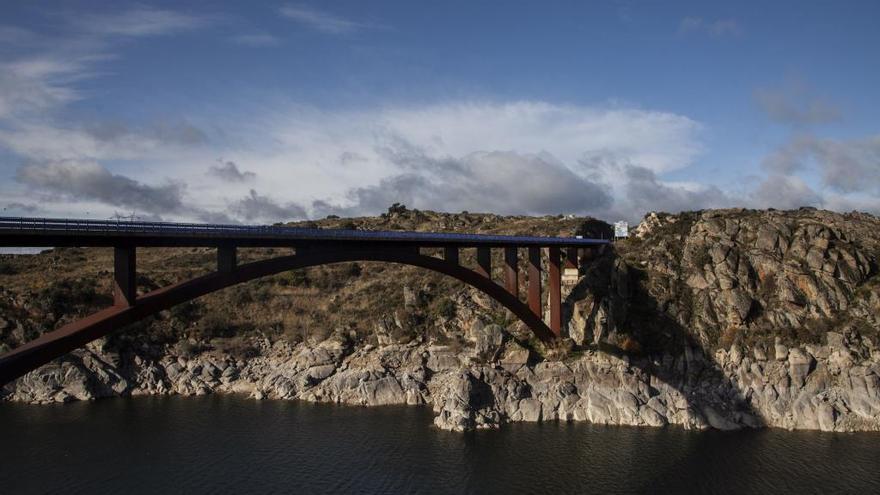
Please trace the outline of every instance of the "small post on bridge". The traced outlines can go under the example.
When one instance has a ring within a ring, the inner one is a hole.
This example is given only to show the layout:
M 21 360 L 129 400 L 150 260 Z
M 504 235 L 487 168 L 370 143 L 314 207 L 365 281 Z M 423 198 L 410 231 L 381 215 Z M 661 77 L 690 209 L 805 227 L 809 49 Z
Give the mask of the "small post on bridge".
M 114 305 L 121 307 L 129 307 L 134 306 L 136 299 L 136 248 L 133 246 L 114 247 Z
M 531 245 L 528 249 L 528 306 L 535 315 L 542 319 L 541 286 L 541 251 L 539 247 Z

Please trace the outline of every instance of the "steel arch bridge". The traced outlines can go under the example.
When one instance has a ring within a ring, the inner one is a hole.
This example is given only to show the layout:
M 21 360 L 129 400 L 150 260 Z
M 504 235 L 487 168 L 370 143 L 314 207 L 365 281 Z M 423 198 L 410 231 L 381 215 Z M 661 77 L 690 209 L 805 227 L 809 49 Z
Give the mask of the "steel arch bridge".
M 525 323 L 538 338 L 548 341 L 561 335 L 561 266 L 576 268 L 583 250 L 600 249 L 610 241 L 597 239 L 329 229 L 287 227 L 141 222 L 93 221 L 62 219 L 0 218 L 0 247 L 54 246 L 114 247 L 114 305 L 47 333 L 0 356 L 0 387 L 48 362 L 124 326 L 203 295 L 244 282 L 290 270 L 342 262 L 365 261 L 388 262 L 420 267 L 452 277 L 487 294 Z M 217 269 L 212 273 L 175 284 L 138 296 L 136 291 L 137 247 L 209 247 L 217 249 Z M 283 247 L 295 249 L 295 254 L 243 264 L 237 263 L 237 247 Z M 527 249 L 527 302 L 519 300 L 518 250 Z M 543 321 L 542 287 L 542 251 L 546 251 L 550 320 L 549 325 Z M 500 285 L 492 279 L 492 249 L 503 249 L 503 280 Z M 470 268 L 459 263 L 459 253 L 462 248 L 476 248 L 476 267 Z M 422 253 L 422 248 L 442 248 L 443 258 Z

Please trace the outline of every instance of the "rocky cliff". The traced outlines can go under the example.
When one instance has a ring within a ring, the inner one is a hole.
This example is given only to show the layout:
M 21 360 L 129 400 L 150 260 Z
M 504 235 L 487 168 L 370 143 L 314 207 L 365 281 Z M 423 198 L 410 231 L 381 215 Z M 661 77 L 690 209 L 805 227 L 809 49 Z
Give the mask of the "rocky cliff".
M 577 283 L 566 288 L 566 339 L 547 347 L 533 340 L 526 330 L 478 292 L 400 268 L 378 271 L 354 265 L 274 280 L 270 284 L 233 289 L 102 340 L 27 375 L 2 390 L 6 400 L 43 403 L 120 395 L 244 393 L 258 399 L 295 399 L 365 405 L 428 404 L 435 410 L 438 427 L 459 430 L 497 426 L 509 421 L 569 420 L 652 426 L 676 424 L 691 428 L 775 427 L 835 431 L 880 430 L 880 287 L 877 264 L 880 253 L 880 220 L 873 216 L 802 209 L 797 211 L 718 210 L 671 215 L 650 213 L 635 231 L 635 236 L 584 262 Z M 100 282 L 90 290 L 72 290 L 89 279 L 76 271 L 66 285 L 34 286 L 27 269 L 40 259 L 9 260 L 2 284 L 0 335 L 10 347 L 42 330 L 102 304 Z M 608 225 L 579 219 L 449 215 L 398 209 L 378 219 L 328 219 L 330 225 L 352 221 L 357 228 L 388 227 L 527 233 L 605 235 Z M 141 282 L 147 287 L 185 276 L 205 260 L 201 252 L 181 252 L 160 272 L 147 270 Z M 315 315 L 284 299 L 292 295 L 326 298 Z M 91 251 L 46 253 L 41 257 L 76 256 L 86 268 L 103 256 Z M 303 332 L 302 320 L 317 327 Z

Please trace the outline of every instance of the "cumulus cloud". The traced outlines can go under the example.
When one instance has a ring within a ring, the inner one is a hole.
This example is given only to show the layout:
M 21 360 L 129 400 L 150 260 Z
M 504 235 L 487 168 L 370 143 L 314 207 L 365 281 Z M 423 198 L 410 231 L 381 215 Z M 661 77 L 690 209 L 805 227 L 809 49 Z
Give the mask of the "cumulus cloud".
M 256 178 L 256 174 L 249 171 L 240 171 L 236 163 L 232 161 L 228 161 L 218 160 L 218 165 L 209 168 L 208 174 L 229 182 L 243 182 L 252 180 Z
M 303 5 L 290 4 L 281 7 L 279 11 L 282 16 L 322 32 L 330 34 L 348 34 L 375 26 L 369 24 L 357 22 L 347 19 Z
M 133 126 L 116 122 L 95 122 L 73 125 L 64 125 L 25 120 L 17 120 L 9 125 L 0 127 L 0 147 L 37 161 L 72 159 L 135 159 L 146 156 L 164 159 L 184 158 L 183 151 L 198 148 L 206 144 L 209 139 L 206 133 L 198 127 L 182 121 L 169 121 L 140 126 Z
M 793 209 L 805 206 L 821 207 L 823 203 L 822 197 L 800 178 L 795 176 L 776 174 L 771 174 L 761 182 L 748 198 L 753 206 L 761 208 Z
M 21 214 L 31 214 L 35 213 L 39 211 L 39 207 L 35 204 L 16 202 L 12 202 L 6 204 L 3 208 L 3 213 L 6 214 L 12 213 Z
M 737 202 L 716 186 L 691 183 L 670 183 L 659 180 L 654 172 L 643 167 L 629 165 L 624 168 L 625 177 L 621 204 L 616 207 L 624 217 L 630 218 L 643 215 L 647 211 L 659 211 L 674 212 L 712 208 L 731 207 Z
M 679 24 L 679 34 L 700 33 L 707 34 L 716 37 L 741 35 L 743 31 L 740 25 L 736 20 L 730 19 L 708 20 L 698 17 L 684 17 Z
M 259 195 L 255 190 L 251 189 L 249 194 L 231 206 L 232 212 L 248 221 L 258 220 L 273 223 L 306 218 L 307 214 L 305 209 L 301 206 L 295 203 L 288 203 L 282 204 L 273 200 L 266 196 Z
M 754 94 L 755 100 L 771 119 L 780 123 L 798 126 L 828 123 L 838 121 L 841 117 L 841 111 L 838 106 L 826 99 L 812 93 L 803 82 L 792 81 L 778 88 L 764 88 L 756 90 Z
M 56 194 L 75 201 L 82 200 L 89 201 L 94 200 L 115 206 L 135 209 L 144 212 L 156 214 L 179 212 L 183 207 L 183 185 L 171 182 L 158 186 L 147 185 L 118 174 L 114 174 L 96 162 L 59 161 L 43 164 L 27 164 L 18 169 L 16 179 L 23 184 L 38 190 Z
M 579 213 L 605 208 L 611 203 L 611 198 L 602 186 L 578 176 L 548 153 L 535 155 L 501 151 L 477 152 L 458 158 L 433 158 L 416 149 L 387 151 L 392 161 L 404 168 L 404 172 L 381 180 L 377 185 L 355 188 L 347 192 L 348 205 L 344 206 L 334 205 L 327 201 L 318 201 L 313 204 L 317 216 L 329 214 L 379 213 L 392 203 L 400 202 L 416 208 L 453 211 L 488 211 L 505 214 Z
M 804 171 L 816 171 L 820 175 L 822 184 L 840 193 L 869 192 L 880 193 L 880 135 L 850 140 L 824 139 L 809 135 L 804 135 L 793 138 L 767 157 L 764 162 L 764 167 L 774 174 L 789 175 Z
M 191 219 L 206 218 L 206 212 L 224 212 L 247 220 L 342 214 L 371 214 L 383 211 L 394 201 L 421 208 L 542 214 L 563 212 L 596 214 L 607 209 L 613 200 L 602 183 L 609 178 L 606 172 L 584 164 L 606 161 L 633 163 L 659 174 L 688 165 L 700 153 L 699 124 L 683 116 L 658 111 L 551 104 L 543 102 L 455 102 L 442 104 L 327 113 L 310 107 L 284 107 L 246 120 L 247 126 L 225 130 L 238 136 L 244 146 L 224 150 L 216 146 L 188 146 L 162 139 L 146 128 L 112 124 L 70 128 L 39 123 L 0 128 L 0 146 L 34 163 L 105 163 L 122 161 L 140 166 L 144 177 L 171 177 L 191 187 L 180 190 L 186 206 L 176 214 Z M 210 168 L 208 173 L 223 180 L 223 186 L 203 185 L 205 171 L 180 165 L 214 160 L 204 155 L 220 151 L 231 158 Z M 245 200 L 230 205 L 226 198 L 245 194 Z M 251 170 L 242 171 L 237 163 L 249 163 Z M 304 213 L 300 205 L 310 205 Z

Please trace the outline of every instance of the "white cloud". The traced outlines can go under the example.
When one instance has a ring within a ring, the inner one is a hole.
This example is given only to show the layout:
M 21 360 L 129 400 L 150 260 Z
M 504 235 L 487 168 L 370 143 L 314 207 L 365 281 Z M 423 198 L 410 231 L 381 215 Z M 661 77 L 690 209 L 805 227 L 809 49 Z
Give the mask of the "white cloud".
M 375 27 L 371 24 L 357 22 L 333 15 L 307 6 L 291 4 L 281 7 L 279 10 L 282 16 L 310 27 L 319 31 L 331 34 L 348 34 L 365 29 Z
M 74 200 L 95 200 L 111 205 L 137 209 L 155 214 L 180 212 L 183 208 L 182 196 L 184 185 L 169 181 L 160 186 L 152 186 L 143 184 L 118 174 L 114 174 L 98 163 L 90 161 L 80 162 L 67 160 L 42 164 L 27 164 L 17 170 L 17 180 L 28 186 Z
M 701 33 L 710 35 L 714 37 L 733 36 L 737 36 L 742 35 L 743 31 L 739 23 L 733 19 L 728 19 L 708 20 L 698 17 L 684 17 L 679 24 L 679 34 Z
M 374 213 L 387 207 L 361 201 L 369 191 L 374 198 L 380 186 L 401 190 L 404 180 L 420 186 L 423 194 L 410 193 L 411 199 L 427 209 L 495 209 L 508 212 L 556 213 L 574 208 L 567 198 L 574 193 L 569 185 L 588 180 L 590 184 L 609 176 L 587 164 L 599 157 L 608 161 L 635 164 L 658 173 L 689 165 L 701 149 L 698 143 L 699 124 L 683 116 L 661 112 L 528 102 L 493 103 L 481 102 L 453 102 L 441 104 L 329 113 L 307 108 L 279 109 L 278 114 L 239 134 L 251 134 L 261 140 L 253 149 L 227 155 L 234 161 L 249 164 L 258 177 L 254 186 L 259 192 L 292 199 L 306 205 L 317 199 L 354 211 Z M 445 201 L 432 187 L 461 191 L 465 173 L 485 175 L 478 180 L 491 182 L 493 168 L 512 181 L 524 181 L 523 190 L 551 175 L 559 179 L 559 183 L 545 182 L 547 195 L 557 194 L 560 198 L 537 209 L 542 200 L 536 197 L 528 207 L 512 208 L 511 187 L 478 192 L 472 187 L 457 201 Z M 577 200 L 583 203 L 582 210 L 597 205 L 586 197 L 596 192 L 590 185 Z M 569 180 L 554 174 L 568 172 Z
M 0 146 L 36 163 L 70 160 L 100 162 L 117 168 L 126 162 L 127 178 L 148 184 L 156 177 L 169 177 L 188 187 L 180 192 L 187 208 L 177 209 L 179 215 L 200 216 L 206 211 L 228 212 L 241 218 L 264 218 L 273 212 L 290 216 L 299 204 L 309 214 L 325 214 L 329 210 L 377 214 L 399 198 L 416 207 L 446 210 L 464 209 L 519 213 L 597 212 L 608 207 L 611 200 L 602 185 L 609 169 L 588 165 L 600 161 L 630 163 L 658 173 L 689 165 L 700 150 L 697 137 L 700 126 L 688 118 L 669 113 L 632 109 L 549 104 L 545 102 L 453 102 L 442 104 L 331 112 L 300 106 L 277 106 L 273 113 L 222 119 L 242 124 L 224 131 L 241 139 L 233 144 L 211 140 L 163 140 L 144 128 L 90 127 L 68 128 L 46 124 L 27 124 L 0 131 Z M 249 164 L 247 180 L 205 184 L 204 173 L 221 152 L 228 162 Z
M 224 181 L 231 182 L 240 182 L 249 181 L 255 179 L 256 175 L 255 173 L 248 171 L 241 171 L 235 162 L 229 161 L 218 160 L 218 165 L 210 167 L 207 174 L 216 177 Z
M 143 7 L 107 14 L 93 14 L 77 16 L 73 23 L 88 34 L 111 35 L 137 37 L 164 35 L 182 32 L 203 27 L 209 23 L 209 16 L 194 16 L 175 11 Z
M 777 88 L 764 88 L 756 90 L 754 96 L 757 103 L 767 114 L 773 120 L 782 123 L 797 126 L 835 122 L 841 118 L 841 111 L 839 107 L 829 100 L 813 93 L 806 84 L 798 80 L 792 80 Z
M 198 17 L 174 11 L 142 7 L 107 14 L 79 14 L 72 16 L 55 35 L 43 35 L 18 27 L 0 26 L 0 42 L 6 47 L 15 47 L 10 52 L 0 51 L 0 119 L 36 117 L 43 122 L 44 113 L 81 98 L 80 92 L 75 88 L 74 83 L 97 75 L 96 63 L 114 59 L 115 37 L 143 37 L 174 34 L 203 27 L 210 23 L 210 16 Z
M 0 62 L 0 119 L 37 112 L 43 112 L 78 99 L 80 94 L 68 83 L 83 77 L 87 64 L 85 60 L 67 59 L 46 56 L 30 58 L 8 62 Z
M 245 34 L 234 36 L 230 39 L 233 43 L 246 46 L 257 47 L 267 47 L 280 45 L 281 40 L 277 37 L 267 33 L 254 33 L 250 34 Z
M 793 138 L 768 156 L 764 162 L 764 167 L 774 174 L 789 175 L 804 172 L 817 172 L 823 185 L 839 193 L 865 193 L 880 194 L 880 135 L 847 140 L 820 138 L 810 135 L 801 135 Z

